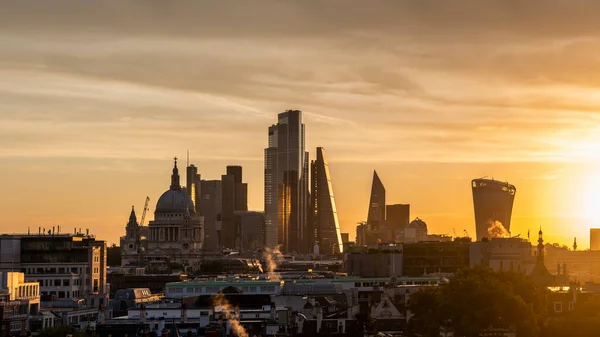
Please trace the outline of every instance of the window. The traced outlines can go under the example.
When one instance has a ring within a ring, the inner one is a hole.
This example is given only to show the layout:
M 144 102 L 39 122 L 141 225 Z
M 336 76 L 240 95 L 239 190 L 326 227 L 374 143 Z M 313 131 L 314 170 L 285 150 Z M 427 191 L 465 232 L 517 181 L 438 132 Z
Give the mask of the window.
M 574 310 L 574 302 L 569 302 L 569 310 L 572 311 Z
M 56 286 L 60 287 L 61 285 L 61 280 L 59 279 L 55 279 L 54 282 L 54 286 Z
M 70 286 L 70 280 L 68 279 L 64 279 L 63 282 L 63 286 Z
M 554 311 L 557 313 L 561 313 L 562 311 L 562 302 L 554 302 Z

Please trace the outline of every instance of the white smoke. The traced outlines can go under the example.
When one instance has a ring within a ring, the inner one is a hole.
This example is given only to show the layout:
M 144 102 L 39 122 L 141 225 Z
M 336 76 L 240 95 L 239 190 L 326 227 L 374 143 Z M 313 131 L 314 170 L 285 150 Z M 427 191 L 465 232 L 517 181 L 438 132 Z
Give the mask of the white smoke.
M 280 274 L 276 272 L 277 266 L 277 257 L 282 255 L 280 251 L 280 245 L 273 248 L 267 247 L 266 246 L 263 255 L 266 265 L 266 271 L 270 281 L 281 281 Z
M 248 337 L 248 334 L 245 329 L 241 324 L 239 320 L 239 316 L 237 308 L 233 308 L 223 294 L 220 293 L 212 297 L 215 310 L 218 306 L 223 314 L 224 313 L 232 329 L 235 336 L 242 337 Z M 234 311 L 234 314 L 231 312 Z
M 488 223 L 488 233 L 491 239 L 492 238 L 510 238 L 510 234 L 506 229 L 501 222 L 497 221 L 489 220 Z

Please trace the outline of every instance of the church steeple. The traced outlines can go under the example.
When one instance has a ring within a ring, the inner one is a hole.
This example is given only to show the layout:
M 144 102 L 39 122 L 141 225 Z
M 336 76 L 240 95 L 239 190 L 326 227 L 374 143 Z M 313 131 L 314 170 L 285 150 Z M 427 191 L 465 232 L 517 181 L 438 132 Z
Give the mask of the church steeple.
M 544 253 L 543 234 L 541 228 L 538 234 L 537 256 L 537 263 L 543 265 L 544 263 Z
M 180 178 L 177 166 L 177 157 L 175 157 L 174 160 L 174 166 L 172 175 L 171 180 L 171 184 L 170 189 L 173 190 L 180 190 L 181 188 L 180 182 Z

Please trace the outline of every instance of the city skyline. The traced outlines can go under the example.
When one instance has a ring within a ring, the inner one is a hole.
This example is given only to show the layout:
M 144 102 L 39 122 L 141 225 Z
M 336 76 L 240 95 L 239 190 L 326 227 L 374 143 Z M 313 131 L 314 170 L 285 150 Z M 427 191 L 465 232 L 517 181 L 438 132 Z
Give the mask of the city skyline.
M 600 39 L 591 10 L 552 1 L 515 12 L 508 4 L 465 1 L 472 11 L 457 11 L 448 4 L 378 1 L 378 7 L 358 2 L 346 7 L 335 1 L 306 5 L 265 1 L 260 5 L 237 4 L 236 11 L 223 4 L 168 3 L 47 1 L 42 3 L 27 0 L 4 2 L 0 20 L 0 175 L 0 204 L 6 230 L 24 232 L 30 227 L 90 228 L 95 235 L 117 244 L 133 204 L 140 211 L 147 195 L 153 204 L 169 184 L 163 181 L 172 156 L 184 157 L 187 149 L 204 179 L 220 179 L 225 165 L 242 165 L 249 188 L 249 210 L 263 210 L 263 152 L 266 130 L 278 113 L 287 109 L 302 109 L 307 127 L 307 148 L 327 147 L 342 232 L 354 233 L 355 223 L 365 219 L 372 170 L 376 170 L 386 184 L 388 204 L 411 203 L 411 216 L 425 220 L 433 233 L 475 232 L 470 181 L 483 175 L 510 182 L 519 188 L 512 215 L 511 231 L 516 235 L 544 227 L 545 241 L 571 244 L 575 235 L 585 249 L 591 227 L 599 226 L 600 157 L 600 103 L 596 94 L 598 66 L 594 51 Z M 550 27 L 571 27 L 560 32 Z M 40 10 L 31 12 L 33 2 Z

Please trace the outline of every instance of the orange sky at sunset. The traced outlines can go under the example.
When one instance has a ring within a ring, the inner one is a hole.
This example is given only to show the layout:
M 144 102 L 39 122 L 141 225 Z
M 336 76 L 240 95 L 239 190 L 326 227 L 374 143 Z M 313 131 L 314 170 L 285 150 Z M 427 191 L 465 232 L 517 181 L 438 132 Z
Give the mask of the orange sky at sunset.
M 132 205 L 141 210 L 146 194 L 151 198 L 151 212 L 159 195 L 169 187 L 173 156 L 184 158 L 187 149 L 205 179 L 217 179 L 229 164 L 242 165 L 249 188 L 250 209 L 263 210 L 263 150 L 267 144 L 267 127 L 277 121 L 277 113 L 291 108 L 305 111 L 307 146 L 313 159 L 316 145 L 327 151 L 342 231 L 354 238 L 355 223 L 366 218 L 372 171 L 376 169 L 386 187 L 388 203 L 411 203 L 411 216 L 425 220 L 433 233 L 475 232 L 470 179 L 488 176 L 517 185 L 512 232 L 524 236 L 542 226 L 547 240 L 571 245 L 575 236 L 581 248 L 588 247 L 589 227 L 600 227 L 600 31 L 600 23 L 590 1 L 532 1 L 515 8 L 510 1 L 449 1 L 343 0 L 285 1 L 134 1 L 0 0 L 0 192 L 1 232 L 20 232 L 59 224 L 71 232 L 74 226 L 88 229 L 113 244 L 123 232 Z

